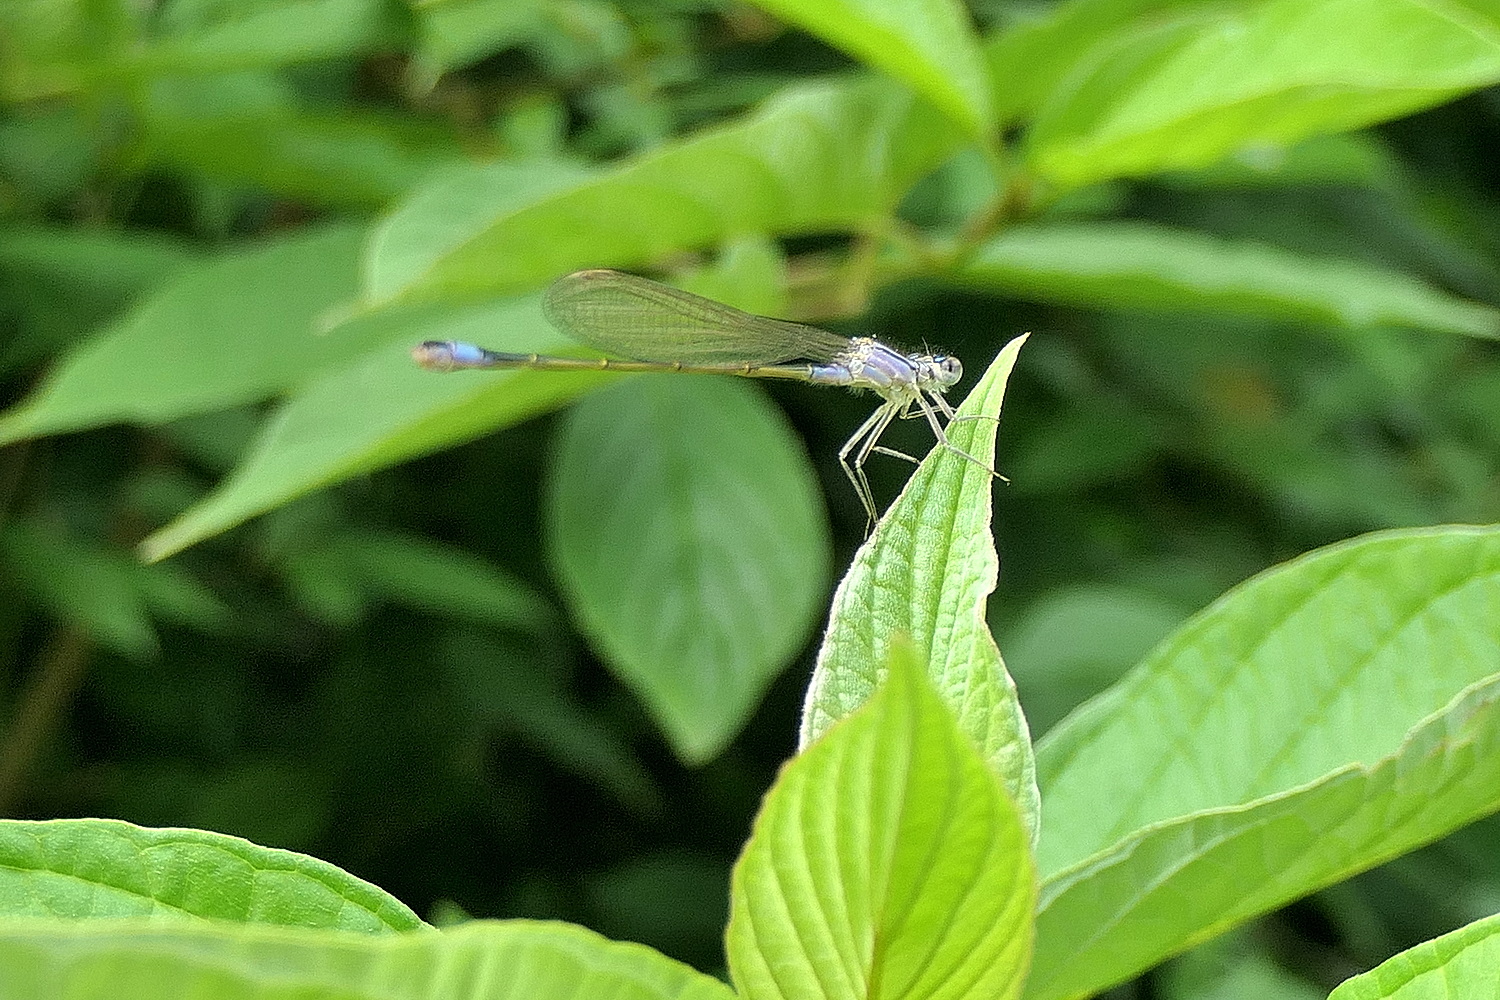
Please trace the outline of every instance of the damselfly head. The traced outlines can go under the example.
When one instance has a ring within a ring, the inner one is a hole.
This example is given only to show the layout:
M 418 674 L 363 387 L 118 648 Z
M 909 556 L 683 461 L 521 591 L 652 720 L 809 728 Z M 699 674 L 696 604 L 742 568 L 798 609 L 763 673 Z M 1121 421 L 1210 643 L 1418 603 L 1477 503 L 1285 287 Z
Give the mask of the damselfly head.
M 933 390 L 942 392 L 956 384 L 962 379 L 963 369 L 960 360 L 955 356 L 935 354 L 922 356 L 916 359 L 918 363 L 919 377 L 928 382 Z

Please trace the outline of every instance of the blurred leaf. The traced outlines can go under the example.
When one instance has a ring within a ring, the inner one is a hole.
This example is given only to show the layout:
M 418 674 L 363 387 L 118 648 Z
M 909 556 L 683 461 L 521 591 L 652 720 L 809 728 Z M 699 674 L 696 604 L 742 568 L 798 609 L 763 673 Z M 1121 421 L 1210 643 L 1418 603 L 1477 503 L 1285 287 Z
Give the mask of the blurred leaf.
M 594 909 L 600 913 L 603 930 L 674 951 L 685 948 L 715 953 L 717 961 L 722 962 L 723 930 L 728 914 L 728 863 L 718 858 L 668 848 L 634 859 L 587 879 L 586 888 Z
M 569 412 L 562 427 L 549 495 L 550 549 L 560 582 L 578 620 L 611 668 L 642 698 L 684 761 L 710 760 L 737 733 L 767 685 L 804 644 L 823 596 L 829 557 L 829 540 L 817 486 L 805 454 L 782 417 L 756 389 L 729 379 L 651 376 L 628 379 L 582 400 Z
M 563 769 L 616 797 L 621 802 L 640 813 L 654 812 L 662 808 L 662 796 L 648 771 L 630 745 L 567 692 L 562 682 L 540 667 L 538 650 L 514 653 L 477 634 L 452 631 L 443 643 L 441 662 L 464 707 L 471 711 L 481 724 L 513 734 Z
M 990 526 L 992 477 L 980 464 L 935 446 L 860 550 L 834 596 L 829 625 L 805 699 L 799 745 L 805 749 L 828 728 L 863 704 L 880 683 L 880 670 L 897 636 L 910 637 L 933 685 L 947 701 L 963 729 L 999 773 L 1034 837 L 1039 813 L 1030 739 L 1014 688 L 985 620 L 985 605 L 999 574 Z M 1004 347 L 957 411 L 963 419 L 950 423 L 949 441 L 982 463 L 993 463 L 996 428 L 1007 381 L 1025 336 Z
M 1157 415 L 1141 411 L 1138 403 L 1130 403 L 1098 394 L 1089 394 L 1050 422 L 1047 435 L 1018 448 L 1005 466 L 1005 474 L 1012 480 L 1011 494 L 1017 497 L 1076 492 L 1101 483 L 1117 482 L 1138 473 L 1164 449 L 1162 421 Z
M 446 377 L 420 370 L 411 361 L 408 342 L 371 353 L 350 366 L 313 380 L 266 421 L 258 440 L 237 469 L 210 496 L 141 544 L 144 556 L 156 560 L 318 488 L 473 438 L 555 407 L 600 383 L 602 376 L 581 372 L 570 378 L 540 372 L 459 373 Z M 568 343 L 543 320 L 534 298 L 472 309 L 413 331 L 410 344 L 426 336 L 435 339 L 479 340 L 497 348 L 557 353 Z
M 884 80 L 859 78 L 796 88 L 779 95 L 745 120 L 686 139 L 589 180 L 554 172 L 552 188 L 537 190 L 533 200 L 514 199 L 483 179 L 484 171 L 451 177 L 417 193 L 383 223 L 372 246 L 365 295 L 371 307 L 399 300 L 469 297 L 527 290 L 579 266 L 629 266 L 745 233 L 779 234 L 878 227 L 911 184 L 954 151 L 959 137 L 931 108 Z
M 556 626 L 556 612 L 533 588 L 500 567 L 461 550 L 397 533 L 362 531 L 341 536 L 334 545 L 344 550 L 354 581 L 373 596 L 452 619 L 529 633 L 545 632 Z
M 1358 262 L 1302 254 L 1266 245 L 1225 241 L 1206 235 L 1138 222 L 1108 221 L 1014 227 L 986 243 L 956 276 L 963 285 L 1020 296 L 1105 308 L 1121 307 L 1239 312 L 1358 327 L 1389 324 L 1500 339 L 1500 310 L 1448 295 L 1411 276 Z
M 1018 997 L 1025 978 L 1036 892 L 1026 824 L 991 766 L 957 725 L 909 647 L 892 648 L 883 682 L 860 709 L 832 727 L 785 766 L 765 799 L 734 873 L 726 948 L 733 980 L 745 1000 L 795 1000 L 814 996 L 836 1000 L 886 996 L 923 1000 Z
M 1031 997 L 1078 997 L 1099 990 L 1219 930 L 1442 835 L 1500 806 L 1500 649 L 1490 623 L 1500 619 L 1500 530 L 1440 528 L 1379 534 L 1315 552 L 1246 583 L 1190 622 L 1125 679 L 1058 726 L 1039 746 L 1038 769 L 1045 792 L 1040 864 L 1046 876 Z
M 17 225 L 0 230 L 0 299 L 15 318 L 11 334 L 0 346 L 0 369 L 19 368 L 46 360 L 78 340 L 81 331 L 113 319 L 130 298 L 168 281 L 200 259 L 186 244 L 149 231 L 124 231 L 79 227 L 70 228 Z M 0 151 L 6 148 L 6 137 L 0 128 Z
M 0 443 L 125 420 L 150 424 L 260 399 L 316 377 L 324 369 L 366 351 L 377 327 L 344 327 L 327 337 L 314 332 L 321 313 L 354 293 L 360 229 L 340 226 L 309 231 L 256 248 L 222 256 L 188 271 L 142 303 L 117 324 L 72 352 L 29 400 L 0 417 Z
M 1500 29 L 1494 15 L 1470 6 L 1449 7 L 1419 0 L 1274 0 L 1239 8 L 1207 7 L 1197 19 L 1179 19 L 1117 34 L 1103 55 L 1075 69 L 1041 109 L 1028 135 L 1027 159 L 1034 170 L 1053 183 L 1072 186 L 1117 176 L 1205 166 L 1249 144 L 1287 144 L 1316 133 L 1347 130 L 1406 114 L 1500 80 Z
M 231 3 L 169 5 L 169 12 L 185 10 L 208 12 L 207 16 L 174 25 L 171 33 L 122 54 L 115 63 L 94 68 L 99 75 L 121 74 L 161 76 L 196 73 L 212 74 L 290 64 L 357 54 L 394 43 L 400 38 L 399 23 L 390 15 L 394 5 L 384 0 L 241 0 Z
M 157 926 L 134 920 L 71 922 L 28 920 L 0 923 L 0 992 L 13 997 L 67 997 L 71 1000 L 144 1000 L 161 997 L 162 983 L 170 983 L 176 996 L 211 996 L 219 1000 L 291 1000 L 336 996 L 343 1000 L 413 1000 L 440 995 L 455 1000 L 475 1000 L 496 994 L 536 998 L 591 994 L 618 1000 L 732 1000 L 733 993 L 722 983 L 641 946 L 611 942 L 577 926 L 524 921 L 474 921 L 446 929 L 384 936 L 216 924 Z
M 1431 941 L 1420 944 L 1392 958 L 1373 970 L 1346 981 L 1330 994 L 1329 1000 L 1444 1000 L 1448 998 L 1483 997 L 1500 979 L 1500 915 L 1478 921 Z
M 993 85 L 993 102 L 1002 125 L 1033 116 L 1052 97 L 1115 50 L 1129 44 L 1133 36 L 1183 22 L 1190 23 L 1201 17 L 1204 7 L 1233 10 L 1245 4 L 1237 0 L 1093 0 L 1074 0 L 1039 8 L 1017 8 L 1006 12 L 1012 16 L 1007 26 L 986 41 L 985 52 Z
M 194 830 L 145 828 L 114 820 L 84 819 L 39 821 L 0 820 L 0 905 L 11 932 L 24 925 L 13 918 L 58 917 L 71 919 L 73 929 L 104 918 L 145 917 L 167 924 L 204 918 L 288 927 L 335 929 L 373 935 L 412 930 L 424 926 L 412 911 L 379 889 L 327 863 L 292 852 L 262 847 L 235 837 Z M 61 992 L 1 989 L 8 996 L 54 996 Z M 0 959 L 14 974 L 18 967 Z
M 755 0 L 756 4 L 793 23 L 863 61 L 894 76 L 938 106 L 971 135 L 985 142 L 995 126 L 991 105 L 991 85 L 966 8 L 957 0 Z
M 1349 133 L 1317 135 L 1286 146 L 1262 145 L 1244 147 L 1226 159 L 1197 170 L 1169 173 L 1160 178 L 1162 182 L 1185 189 L 1247 188 L 1293 185 L 1336 185 L 1377 189 L 1390 189 L 1401 185 L 1404 168 L 1396 153 L 1372 133 Z
M 431 80 L 444 73 L 511 46 L 541 29 L 544 0 L 446 0 L 439 2 L 410 1 L 418 20 L 421 42 L 417 55 L 424 74 Z
M 1257 954 L 1200 956 L 1206 951 L 1212 951 L 1217 942 L 1196 949 L 1169 964 L 1162 975 L 1161 996 L 1166 1000 L 1325 1000 L 1325 990 L 1289 973 L 1271 959 Z
M 1032 732 L 1043 733 L 1050 729 L 1065 713 L 1114 682 L 1185 619 L 1187 610 L 1146 591 L 1110 585 L 1080 585 L 1045 594 L 1033 602 L 1002 632 L 1008 668 L 1015 679 Z
M 0 268 L 63 286 L 75 294 L 82 292 L 120 299 L 150 288 L 200 260 L 200 253 L 184 242 L 149 230 L 134 231 L 76 227 L 7 226 L 0 230 Z
M 148 609 L 143 583 L 151 573 L 126 555 L 28 522 L 11 521 L 0 534 L 0 571 L 15 583 L 18 590 L 62 620 L 76 624 L 97 641 L 124 656 L 147 659 L 158 651 L 157 637 Z M 157 597 L 168 596 L 157 590 Z
M 462 154 L 457 142 L 442 128 L 402 118 L 353 110 L 319 111 L 288 104 L 256 110 L 175 108 L 156 101 L 144 118 L 133 154 L 140 163 L 173 168 L 192 175 L 328 205 L 378 208 L 398 198 L 438 168 L 457 161 Z

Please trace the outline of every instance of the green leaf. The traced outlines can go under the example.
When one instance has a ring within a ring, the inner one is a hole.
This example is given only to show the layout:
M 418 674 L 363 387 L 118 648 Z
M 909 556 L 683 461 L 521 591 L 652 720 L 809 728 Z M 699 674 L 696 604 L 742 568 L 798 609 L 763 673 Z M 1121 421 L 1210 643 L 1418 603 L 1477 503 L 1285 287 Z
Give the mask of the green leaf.
M 996 774 L 959 727 L 908 648 L 896 647 L 888 663 L 887 678 L 862 708 L 838 724 L 786 765 L 766 798 L 734 873 L 726 947 L 733 980 L 744 1000 L 904 998 L 908 1000 L 975 1000 L 1018 996 L 1025 976 L 1036 890 L 1025 823 Z
M 608 997 L 612 1000 L 733 1000 L 733 993 L 722 983 L 639 945 L 614 943 L 576 926 L 523 921 L 473 921 L 442 930 L 381 936 L 259 927 L 145 925 L 135 920 L 77 922 L 0 920 L 0 994 L 10 997 L 65 997 L 69 1000 L 145 1000 L 163 997 L 163 984 L 170 984 L 173 997 L 212 997 L 216 1000 L 307 1000 L 316 996 L 352 1000 L 481 1000 L 493 997 Z
M 382 225 L 372 249 L 365 299 L 371 307 L 394 301 L 496 295 L 528 290 L 580 266 L 632 266 L 750 232 L 779 234 L 881 227 L 909 186 L 957 149 L 961 136 L 932 108 L 886 80 L 859 78 L 805 86 L 782 93 L 745 120 L 695 136 L 588 179 L 554 169 L 553 189 L 532 188 L 535 198 L 511 198 L 484 180 L 484 171 L 449 177 L 417 193 Z
M 476 308 L 411 331 L 410 340 L 388 346 L 308 384 L 266 421 L 259 437 L 239 467 L 211 495 L 141 543 L 143 556 L 157 560 L 315 489 L 488 433 L 556 406 L 599 384 L 602 376 L 581 372 L 570 378 L 536 372 L 464 372 L 442 377 L 416 368 L 409 355 L 410 345 L 423 337 L 481 341 L 499 349 L 558 353 L 569 344 L 543 320 L 534 298 Z
M 1500 529 L 1457 527 L 1388 532 L 1333 546 L 1268 572 L 1227 595 L 1164 643 L 1125 680 L 1072 715 L 1043 740 L 1037 753 L 1044 805 L 1040 865 L 1046 877 L 1035 964 L 1028 995 L 1040 998 L 1084 997 L 1214 933 L 1438 837 L 1500 806 L 1500 648 L 1491 623 L 1500 619 Z
M 335 546 L 356 583 L 367 592 L 387 600 L 457 620 L 527 632 L 540 632 L 555 624 L 558 614 L 533 587 L 499 567 L 460 549 L 439 545 L 426 539 L 389 532 L 362 531 L 340 536 Z
M 0 418 L 0 443 L 120 421 L 159 423 L 191 414 L 263 399 L 367 350 L 380 328 L 377 324 L 344 327 L 329 335 L 316 334 L 314 325 L 324 311 L 354 294 L 361 231 L 343 226 L 313 231 L 219 258 L 188 271 L 132 310 L 122 321 L 72 352 L 29 399 Z
M 1127 222 L 1081 222 L 1013 227 L 984 245 L 955 276 L 964 285 L 1011 295 L 1103 308 L 1187 309 L 1236 312 L 1358 327 L 1393 325 L 1500 339 L 1500 310 L 1449 295 L 1410 275 L 1354 261 L 1317 257 L 1261 244 L 1237 242 L 1147 223 Z
M 783 417 L 757 388 L 729 378 L 651 376 L 628 379 L 585 398 L 570 410 L 562 427 L 549 494 L 551 555 L 573 613 L 611 667 L 643 699 L 685 761 L 709 760 L 736 734 L 768 685 L 806 641 L 825 592 L 830 547 L 821 499 L 808 458 Z
M 134 153 L 138 162 L 198 177 L 334 206 L 380 208 L 403 195 L 438 168 L 458 160 L 462 151 L 452 136 L 440 128 L 391 116 L 345 109 L 335 112 L 308 110 L 287 102 L 249 109 L 206 107 L 196 106 L 174 107 L 157 101 L 143 117 Z
M 896 636 L 909 636 L 933 683 L 957 716 L 959 724 L 999 772 L 1034 836 L 1039 810 L 1029 734 L 1011 681 L 985 620 L 986 601 L 998 578 L 998 562 L 990 529 L 992 478 L 985 468 L 944 448 L 934 448 L 863 546 L 835 594 L 830 620 L 804 706 L 800 745 L 806 748 L 834 723 L 862 705 L 880 683 L 880 669 Z M 1003 349 L 957 412 L 964 418 L 950 425 L 951 444 L 986 464 L 993 462 L 996 427 L 1007 380 L 1025 337 L 1020 337 Z
M 0 914 L 12 930 L 21 925 L 11 917 L 59 917 L 82 921 L 136 917 L 165 921 L 205 918 L 287 927 L 320 928 L 378 934 L 415 929 L 424 925 L 407 907 L 377 888 L 325 862 L 289 851 L 261 847 L 236 837 L 188 829 L 149 829 L 110 819 L 36 821 L 0 820 Z M 6 996 L 61 996 L 49 991 L 0 990 Z
M 969 133 L 982 141 L 994 130 L 990 80 L 966 8 L 957 0 L 755 0 L 757 5 L 802 28 L 872 66 L 891 74 L 933 102 Z
M 227 4 L 177 5 L 176 10 L 224 12 L 228 16 L 195 18 L 194 22 L 175 25 L 172 32 L 148 43 L 123 49 L 119 56 L 92 69 L 101 78 L 117 74 L 160 76 L 200 73 L 209 74 L 279 66 L 367 52 L 395 41 L 399 36 L 398 24 L 384 0 L 256 0 Z
M 268 421 L 255 447 L 239 468 L 215 493 L 143 543 L 142 552 L 157 559 L 320 487 L 488 433 L 569 401 L 615 376 L 600 373 L 466 372 L 443 377 L 415 369 L 406 348 L 422 339 L 473 341 L 504 351 L 563 353 L 577 348 L 544 320 L 535 297 L 445 313 L 407 330 L 408 339 L 309 384 Z M 706 291 L 735 291 L 747 306 L 775 291 L 764 287 L 780 270 L 754 250 L 755 239 L 732 242 L 719 267 L 699 273 Z M 363 320 L 339 328 L 328 336 L 370 339 Z M 371 329 L 404 320 L 401 310 L 385 318 L 370 317 Z M 445 216 L 451 226 L 463 226 L 459 216 Z
M 158 653 L 158 641 L 151 614 L 153 607 L 165 608 L 174 617 L 209 624 L 222 621 L 227 610 L 199 589 L 192 599 L 183 594 L 187 582 L 174 571 L 163 573 L 161 567 L 143 567 L 126 553 L 69 537 L 55 529 L 17 520 L 0 532 L 0 553 L 4 576 L 17 595 L 25 595 L 60 620 L 76 625 L 97 642 L 125 656 L 141 660 Z
M 434 82 L 441 73 L 460 67 L 516 44 L 542 28 L 545 7 L 541 0 L 444 0 L 440 2 L 409 0 L 417 17 L 421 41 L 417 56 L 425 77 Z
M 1402 952 L 1371 971 L 1346 981 L 1330 994 L 1329 1000 L 1449 1000 L 1453 998 L 1480 997 L 1493 992 L 1500 975 L 1500 915 L 1477 921 L 1455 931 Z
M 1472 8 L 1415 0 L 1275 0 L 1228 9 L 1218 5 L 1198 8 L 1194 16 L 1132 22 L 1069 71 L 1028 132 L 1027 158 L 1032 169 L 1054 184 L 1073 186 L 1113 177 L 1208 165 L 1243 147 L 1256 144 L 1285 145 L 1315 133 L 1343 131 L 1406 114 L 1500 80 L 1500 24 Z
M 200 258 L 189 244 L 149 231 L 137 232 L 99 228 L 52 228 L 37 226 L 7 226 L 0 230 L 0 267 L 17 272 L 29 280 L 40 280 L 61 285 L 73 290 L 86 289 L 101 296 L 124 298 L 173 277 Z

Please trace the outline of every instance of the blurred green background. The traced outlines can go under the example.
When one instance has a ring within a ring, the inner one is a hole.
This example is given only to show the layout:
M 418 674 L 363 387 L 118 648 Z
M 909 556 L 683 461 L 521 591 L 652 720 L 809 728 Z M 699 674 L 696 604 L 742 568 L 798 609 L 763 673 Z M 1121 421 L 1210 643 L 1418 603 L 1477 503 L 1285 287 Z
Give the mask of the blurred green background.
M 0 12 L 0 517 L 0 811 L 22 817 L 97 815 L 222 831 L 320 856 L 386 888 L 429 917 L 563 917 L 719 970 L 728 872 L 762 792 L 795 745 L 797 715 L 830 590 L 865 534 L 864 515 L 833 457 L 873 400 L 813 386 L 618 381 L 566 411 L 558 405 L 602 383 L 560 375 L 505 379 L 415 372 L 404 351 L 434 331 L 457 331 L 501 349 L 556 350 L 529 297 L 545 280 L 457 271 L 441 296 L 384 307 L 379 292 L 437 225 L 456 231 L 651 157 L 789 94 L 818 110 L 820 81 L 861 79 L 852 58 L 746 4 L 708 0 L 256 0 L 17 0 Z M 1033 331 L 1010 387 L 997 457 L 996 532 L 1003 570 L 990 619 L 1037 735 L 1118 676 L 1186 617 L 1247 576 L 1312 548 L 1382 527 L 1500 520 L 1500 290 L 1499 90 L 1483 89 L 1369 130 L 1248 146 L 1215 164 L 1047 190 L 1021 166 L 964 149 L 925 151 L 880 226 L 765 225 L 662 253 L 648 237 L 658 217 L 617 192 L 620 227 L 585 264 L 641 269 L 752 309 L 957 354 L 975 375 L 1013 335 Z M 1116 991 L 1119 996 L 1316 996 L 1352 972 L 1500 906 L 1500 827 L 1488 822 L 1257 923 Z M 979 0 L 970 13 L 992 47 L 1058 15 L 1054 8 Z M 666 629 L 661 604 L 621 605 L 620 592 L 697 595 L 726 576 L 751 580 Z M 540 214 L 525 239 L 588 246 L 603 211 Z M 1184 10 L 1204 24 L 1257 5 L 1094 3 L 1122 23 Z M 877 458 L 868 466 L 878 502 L 890 503 L 911 467 Z M 712 204 L 718 163 L 712 149 L 677 169 Z M 931 437 L 918 420 L 887 442 L 920 456 Z M 266 487 L 242 505 L 212 506 L 247 478 Z M 859 157 L 833 123 L 828 157 Z M 397 411 L 419 393 L 446 394 L 428 410 Z M 941 147 L 937 118 L 911 133 Z M 976 256 L 933 259 L 968 238 Z M 673 677 L 641 677 L 676 656 Z

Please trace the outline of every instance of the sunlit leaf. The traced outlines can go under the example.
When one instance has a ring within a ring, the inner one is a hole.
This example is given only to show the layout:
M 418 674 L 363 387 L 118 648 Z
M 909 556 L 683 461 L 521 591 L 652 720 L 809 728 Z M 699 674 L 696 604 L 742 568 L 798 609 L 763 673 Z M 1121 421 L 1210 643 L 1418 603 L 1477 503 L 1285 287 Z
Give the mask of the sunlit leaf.
M 1195 7 L 1188 16 L 1126 22 L 1080 64 L 1074 64 L 1040 109 L 1028 136 L 1027 160 L 1041 176 L 1063 185 L 1209 164 L 1242 147 L 1260 144 L 1283 145 L 1320 132 L 1343 131 L 1406 114 L 1500 80 L 1500 22 L 1468 6 L 1450 6 L 1419 0 L 1273 0 L 1264 4 Z
M 959 147 L 960 134 L 931 107 L 886 80 L 857 78 L 787 89 L 743 121 L 697 135 L 590 178 L 555 168 L 530 199 L 509 197 L 479 170 L 473 175 L 455 174 L 415 194 L 383 224 L 373 245 L 365 294 L 370 306 L 404 300 L 507 294 L 531 289 L 582 266 L 635 266 L 676 251 L 699 248 L 729 237 L 759 232 L 781 234 L 879 226 L 911 184 Z
M 1500 981 L 1500 917 L 1490 917 L 1409 949 L 1383 963 L 1375 969 L 1346 981 L 1330 994 L 1329 1000 L 1457 1000 L 1468 997 L 1482 997 Z
M 993 129 L 990 82 L 966 8 L 957 0 L 756 0 L 757 4 L 871 65 L 892 74 L 939 106 L 972 135 L 983 138 Z
M 134 917 L 173 922 L 199 918 L 294 927 L 332 929 L 374 934 L 411 930 L 423 926 L 415 914 L 388 894 L 328 863 L 293 852 L 262 847 L 236 837 L 188 829 L 151 829 L 113 820 L 85 819 L 37 821 L 0 820 L 0 917 L 63 917 L 79 922 Z M 44 992 L 7 992 L 11 996 L 62 995 Z
M 986 603 L 998 577 L 998 562 L 990 529 L 992 477 L 985 466 L 993 461 L 996 427 L 1007 380 L 1025 337 L 1011 341 L 984 373 L 959 410 L 961 419 L 950 425 L 949 440 L 975 460 L 935 447 L 862 547 L 835 595 L 828 628 L 802 712 L 801 745 L 805 748 L 836 721 L 858 708 L 877 686 L 892 643 L 899 636 L 909 637 L 932 682 L 956 715 L 960 725 L 1000 773 L 1029 830 L 1036 831 L 1039 811 L 1029 733 L 1011 681 L 985 620 Z
M 885 680 L 864 706 L 830 729 L 786 766 L 766 798 L 735 870 L 727 948 L 732 978 L 745 1000 L 800 1000 L 805 997 L 857 1000 L 875 996 L 930 1000 L 1018 997 L 1025 976 L 1035 888 L 1028 847 L 1029 830 L 994 770 L 959 727 L 908 648 L 897 647 L 891 655 Z
M 0 994 L 17 997 L 67 997 L 71 1000 L 145 1000 L 163 997 L 163 984 L 171 984 L 173 996 L 210 996 L 220 1000 L 302 1000 L 313 996 L 357 1000 L 480 1000 L 498 995 L 521 997 L 605 996 L 618 1000 L 733 1000 L 726 985 L 639 945 L 614 943 L 573 925 L 522 921 L 472 921 L 446 929 L 394 935 L 375 935 L 217 924 L 166 927 L 129 920 L 75 922 L 0 920 Z
M 1050 998 L 1089 995 L 1208 935 L 1436 838 L 1500 806 L 1500 641 L 1491 624 L 1500 618 L 1500 531 L 1490 528 L 1441 528 L 1384 533 L 1324 549 L 1264 574 L 1230 593 L 1157 648 L 1131 675 L 1058 726 L 1038 748 L 1044 808 L 1040 860 L 1045 877 L 1036 964 L 1028 995 Z

